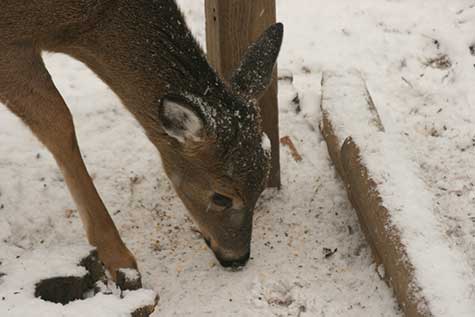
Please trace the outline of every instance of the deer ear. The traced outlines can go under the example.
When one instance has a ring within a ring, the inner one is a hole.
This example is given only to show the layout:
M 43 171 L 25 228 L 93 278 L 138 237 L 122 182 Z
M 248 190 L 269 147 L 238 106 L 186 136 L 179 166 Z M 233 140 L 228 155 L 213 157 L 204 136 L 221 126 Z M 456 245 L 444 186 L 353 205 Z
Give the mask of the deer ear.
M 273 71 L 281 46 L 283 38 L 283 24 L 277 23 L 268 28 L 255 43 L 250 46 L 242 59 L 240 64 L 231 77 L 231 86 L 234 91 L 250 98 L 257 98 L 264 93 L 271 81 Z
M 161 101 L 159 112 L 159 121 L 162 128 L 168 135 L 183 143 L 187 140 L 197 141 L 201 140 L 203 133 L 204 123 L 201 117 L 192 109 L 181 102 L 166 98 Z

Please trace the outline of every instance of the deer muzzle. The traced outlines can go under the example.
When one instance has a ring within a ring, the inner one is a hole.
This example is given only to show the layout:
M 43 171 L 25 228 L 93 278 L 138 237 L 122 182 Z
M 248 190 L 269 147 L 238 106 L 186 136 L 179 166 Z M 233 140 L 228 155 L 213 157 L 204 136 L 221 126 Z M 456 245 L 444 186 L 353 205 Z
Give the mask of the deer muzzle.
M 245 266 L 249 259 L 251 250 L 250 245 L 250 239 L 246 239 L 247 241 L 243 244 L 236 241 L 236 245 L 232 248 L 227 248 L 220 246 L 213 240 L 205 238 L 205 242 L 212 251 L 219 262 L 222 266 L 228 268 L 228 267 L 235 268 Z

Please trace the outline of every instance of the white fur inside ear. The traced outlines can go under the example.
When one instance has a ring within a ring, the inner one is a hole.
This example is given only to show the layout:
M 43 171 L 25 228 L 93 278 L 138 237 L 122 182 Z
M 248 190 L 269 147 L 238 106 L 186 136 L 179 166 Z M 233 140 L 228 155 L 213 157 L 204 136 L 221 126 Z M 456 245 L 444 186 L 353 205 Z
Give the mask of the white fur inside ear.
M 181 104 L 168 100 L 164 100 L 163 105 L 163 109 L 160 120 L 161 120 L 162 126 L 166 133 L 180 142 L 184 143 L 186 139 L 191 139 L 194 141 L 200 141 L 200 133 L 203 128 L 203 123 L 196 113 Z

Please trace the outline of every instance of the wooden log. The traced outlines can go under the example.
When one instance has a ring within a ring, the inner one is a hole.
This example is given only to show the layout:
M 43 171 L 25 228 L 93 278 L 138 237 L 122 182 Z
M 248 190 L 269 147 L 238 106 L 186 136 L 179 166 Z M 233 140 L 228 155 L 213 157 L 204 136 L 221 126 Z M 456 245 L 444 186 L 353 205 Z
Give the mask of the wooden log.
M 248 46 L 256 40 L 268 27 L 276 22 L 276 9 L 275 0 L 256 0 L 252 1 L 234 0 L 205 0 L 206 22 L 207 52 L 209 61 L 225 80 L 229 80 L 232 73 L 238 65 Z M 275 70 L 273 80 L 267 91 L 260 100 L 260 104 L 263 121 L 263 128 L 271 141 L 272 155 L 272 165 L 268 186 L 280 188 L 280 165 L 279 142 L 277 85 L 277 74 Z
M 330 156 L 338 173 L 344 182 L 349 199 L 357 213 L 361 228 L 371 247 L 376 265 L 384 265 L 384 278 L 388 285 L 392 288 L 397 299 L 406 316 L 416 317 L 429 316 L 433 315 L 425 298 L 421 294 L 414 272 L 414 266 L 407 254 L 406 246 L 402 243 L 399 229 L 392 225 L 390 213 L 383 203 L 378 186 L 369 175 L 367 166 L 363 163 L 361 149 L 351 136 L 351 130 L 341 126 L 341 122 L 335 124 L 332 115 L 336 116 L 337 112 L 328 105 L 342 98 L 341 103 L 350 102 L 360 103 L 359 109 L 361 118 L 357 118 L 362 125 L 371 126 L 375 134 L 384 132 L 384 127 L 377 112 L 376 107 L 364 83 L 356 74 L 348 73 L 341 76 L 349 76 L 352 87 L 346 86 L 348 80 L 333 74 L 324 74 L 322 81 L 322 100 L 321 105 L 323 117 L 320 128 L 327 145 Z M 335 85 L 335 81 L 340 81 L 341 85 Z M 345 111 L 343 104 L 341 111 Z
M 402 242 L 399 230 L 393 226 L 388 226 L 390 217 L 389 212 L 383 204 L 376 183 L 368 175 L 368 171 L 362 162 L 359 148 L 349 136 L 345 141 L 341 151 L 341 162 L 345 175 L 345 181 L 349 198 L 356 211 L 364 233 L 371 246 L 376 264 L 384 267 L 384 278 L 387 284 L 392 288 L 397 299 L 407 316 L 432 316 L 425 299 L 421 295 L 414 274 L 414 266 L 409 260 L 406 249 Z

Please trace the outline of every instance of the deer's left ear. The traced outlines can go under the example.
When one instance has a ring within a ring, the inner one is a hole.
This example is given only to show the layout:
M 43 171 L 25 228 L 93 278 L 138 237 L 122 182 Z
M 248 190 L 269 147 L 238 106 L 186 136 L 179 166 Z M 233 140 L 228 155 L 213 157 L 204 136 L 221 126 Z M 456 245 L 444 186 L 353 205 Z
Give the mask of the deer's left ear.
M 283 38 L 283 24 L 277 23 L 268 28 L 255 43 L 250 46 L 242 59 L 240 65 L 233 74 L 230 82 L 232 88 L 235 92 L 251 98 L 256 98 L 263 94 L 270 83 L 272 79 L 272 74 L 281 46 Z
M 181 143 L 185 143 L 187 140 L 198 141 L 202 139 L 204 128 L 204 123 L 200 115 L 197 113 L 190 107 L 179 101 L 175 101 L 166 97 L 160 102 L 159 117 L 159 121 L 162 128 L 168 135 L 176 139 Z

